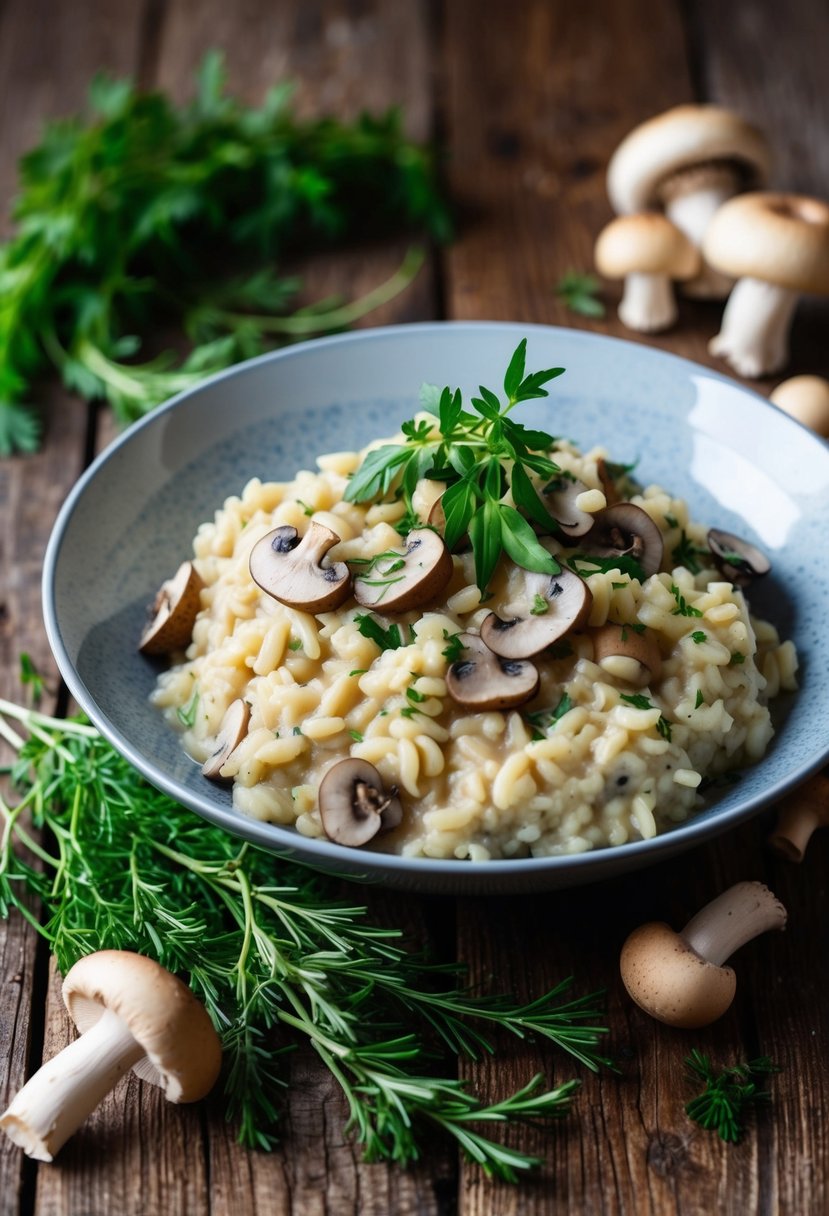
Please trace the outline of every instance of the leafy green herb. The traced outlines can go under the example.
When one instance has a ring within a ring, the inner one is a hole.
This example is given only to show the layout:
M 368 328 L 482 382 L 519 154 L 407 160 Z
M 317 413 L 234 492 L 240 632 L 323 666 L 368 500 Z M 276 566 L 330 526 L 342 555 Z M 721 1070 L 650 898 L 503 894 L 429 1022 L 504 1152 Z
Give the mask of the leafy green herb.
M 404 640 L 401 627 L 398 623 L 393 623 L 386 630 L 377 619 L 369 614 L 357 614 L 354 619 L 359 633 L 363 636 L 375 642 L 382 650 L 397 649 L 409 644 Z
M 335 894 L 340 885 L 259 850 L 202 821 L 145 782 L 84 719 L 58 721 L 2 701 L 0 713 L 34 732 L 20 748 L 13 775 L 22 800 L 13 807 L 0 798 L 0 916 L 16 908 L 48 942 L 63 973 L 83 954 L 102 948 L 133 949 L 186 977 L 224 1040 L 226 1103 L 244 1144 L 269 1149 L 276 1141 L 285 1052 L 297 1040 L 309 1042 L 344 1091 L 350 1114 L 348 1126 L 370 1160 L 389 1159 L 404 1165 L 419 1158 L 421 1127 L 429 1123 L 454 1139 L 487 1172 L 511 1180 L 537 1160 L 486 1138 L 480 1125 L 551 1119 L 566 1112 L 579 1082 L 568 1080 L 548 1091 L 539 1076 L 498 1102 L 477 1099 L 457 1077 L 441 1075 L 436 1048 L 473 1058 L 494 1048 L 480 1027 L 486 1024 L 521 1037 L 548 1039 L 592 1069 L 611 1062 L 602 1054 L 597 995 L 572 996 L 570 979 L 525 1005 L 505 996 L 474 996 L 463 984 L 458 968 L 428 964 L 404 947 L 399 930 L 371 926 L 364 907 L 344 905 Z M 30 833 L 28 816 L 54 843 L 52 852 Z M 32 894 L 44 903 L 43 920 L 29 909 Z
M 296 501 L 303 510 L 304 516 L 311 517 L 314 513 L 314 509 L 302 500 L 296 498 Z
M 676 584 L 671 584 L 671 592 L 678 606 L 673 610 L 672 615 L 680 615 L 686 617 L 702 618 L 703 612 L 692 606 L 688 605 Z
M 670 722 L 661 714 L 656 725 L 658 733 L 669 742 L 672 740 L 672 730 Z
M 421 693 L 411 686 L 409 686 L 406 690 L 405 694 L 408 700 L 417 704 L 422 703 L 427 700 L 426 695 Z
M 745 1063 L 715 1071 L 709 1057 L 695 1049 L 684 1059 L 691 1077 L 704 1083 L 704 1090 L 686 1105 L 685 1110 L 689 1117 L 704 1129 L 715 1131 L 724 1142 L 739 1143 L 745 1131 L 745 1118 L 749 1108 L 770 1101 L 770 1092 L 757 1088 L 762 1079 L 780 1070 L 766 1055 Z
M 626 623 L 622 625 L 620 637 L 623 642 L 627 640 L 627 631 L 630 630 L 638 634 L 643 634 L 646 628 L 645 623 L 637 622 L 632 623 Z
M 29 653 L 23 652 L 20 656 L 20 668 L 19 677 L 22 685 L 29 688 L 33 705 L 38 708 L 45 689 L 45 679 L 36 667 Z
M 199 701 L 199 692 L 197 687 L 194 689 L 190 699 L 186 705 L 177 709 L 176 715 L 181 724 L 187 729 L 192 729 L 195 723 Z
M 436 420 L 411 420 L 402 425 L 405 444 L 386 444 L 369 452 L 349 482 L 344 496 L 347 501 L 364 502 L 381 498 L 395 488 L 401 492 L 408 514 L 413 513 L 412 498 L 418 480 L 427 476 L 448 483 L 440 501 L 445 515 L 444 540 L 450 550 L 467 533 L 471 542 L 478 588 L 485 594 L 502 553 L 527 570 L 554 575 L 561 567 L 540 543 L 528 519 L 532 519 L 555 531 L 556 525 L 543 506 L 529 472 L 548 478 L 560 471 L 547 454 L 556 441 L 546 432 L 532 430 L 508 417 L 520 402 L 549 396 L 544 385 L 562 373 L 561 367 L 525 374 L 526 342 L 524 338 L 515 350 L 504 377 L 505 406 L 494 392 L 482 385 L 466 410 L 460 390 L 428 388 L 420 397 Z M 509 487 L 515 506 L 502 501 Z
M 707 635 L 704 631 L 698 630 L 693 632 L 690 636 L 695 644 L 703 644 L 707 639 Z
M 696 695 L 695 704 L 695 708 L 698 708 L 705 703 L 704 700 L 704 695 L 700 689 L 698 689 Z
M 674 566 L 683 566 L 694 574 L 698 574 L 703 567 L 698 558 L 703 555 L 710 558 L 710 552 L 706 547 L 697 545 L 689 538 L 683 528 L 680 540 L 672 551 L 672 559 Z M 667 521 L 671 517 L 665 517 Z
M 573 702 L 568 693 L 565 691 L 554 708 L 535 711 L 526 715 L 528 721 L 533 728 L 532 736 L 533 742 L 547 737 L 545 733 L 553 723 L 557 721 L 573 708 Z
M 607 558 L 603 558 L 577 553 L 566 557 L 567 564 L 578 574 L 586 576 L 596 572 L 606 573 L 617 570 L 643 583 L 646 577 L 641 564 L 629 555 L 625 554 Z
M 670 528 L 679 528 L 679 523 L 675 516 L 666 513 L 665 518 L 666 522 Z
M 399 111 L 346 123 L 333 118 L 301 119 L 292 112 L 289 87 L 272 89 L 261 108 L 249 108 L 225 95 L 222 56 L 209 52 L 198 72 L 195 99 L 178 108 L 163 93 L 140 93 L 129 82 L 97 76 L 89 90 L 89 116 L 49 124 L 39 145 L 21 161 L 19 193 L 13 210 L 18 234 L 0 247 L 0 454 L 37 447 L 38 425 L 25 405 L 34 380 L 50 365 L 58 367 L 67 388 L 89 399 L 107 399 L 121 420 L 130 421 L 208 374 L 288 340 L 342 329 L 407 286 L 423 262 L 423 252 L 412 249 L 393 278 L 351 304 L 335 299 L 297 308 L 300 280 L 277 273 L 281 254 L 360 239 L 360 235 L 420 226 L 440 240 L 448 234 L 447 214 L 438 194 L 430 153 L 406 140 Z M 172 355 L 140 360 L 142 342 L 159 322 L 180 326 L 193 345 L 181 364 Z
M 368 669 L 353 669 L 348 673 L 350 677 L 361 675 L 366 673 Z
M 451 634 L 444 628 L 443 636 L 447 643 L 442 652 L 443 657 L 451 664 L 459 660 L 465 649 L 465 647 L 460 639 L 460 634 Z
M 349 733 L 351 737 L 354 741 L 359 743 L 363 741 L 364 736 L 361 732 L 351 729 Z
M 292 729 L 292 734 L 295 736 L 301 736 L 303 733 L 301 726 L 295 725 Z
M 288 649 L 294 652 L 299 651 L 302 647 L 303 644 L 301 639 L 292 639 L 288 644 Z
M 592 274 L 568 271 L 559 280 L 555 288 L 555 293 L 573 313 L 593 318 L 601 318 L 605 316 L 606 310 L 604 304 L 598 297 L 601 287 L 599 280 Z
M 745 655 L 740 652 L 732 652 L 730 660 L 730 665 L 739 665 L 745 663 Z
M 545 615 L 549 610 L 549 604 L 545 597 L 537 593 L 534 596 L 533 604 L 530 610 L 531 614 L 536 615 Z

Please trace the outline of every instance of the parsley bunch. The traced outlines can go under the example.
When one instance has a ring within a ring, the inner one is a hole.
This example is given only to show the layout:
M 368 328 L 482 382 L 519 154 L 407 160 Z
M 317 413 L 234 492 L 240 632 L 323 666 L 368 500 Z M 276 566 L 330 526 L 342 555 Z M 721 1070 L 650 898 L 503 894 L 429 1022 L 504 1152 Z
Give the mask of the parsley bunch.
M 20 166 L 20 191 L 13 210 L 18 233 L 0 248 L 0 454 L 37 447 L 37 423 L 24 405 L 33 380 L 51 363 L 59 368 L 66 386 L 87 398 L 106 398 L 121 420 L 131 420 L 202 377 L 283 341 L 342 328 L 395 294 L 411 280 L 423 256 L 414 250 L 394 277 L 354 304 L 330 300 L 291 313 L 301 282 L 277 273 L 275 261 L 288 251 L 417 225 L 440 239 L 448 234 L 447 215 L 436 188 L 430 153 L 404 138 L 399 111 L 344 124 L 332 118 L 301 120 L 292 113 L 289 86 L 273 88 L 260 108 L 249 108 L 225 95 L 222 56 L 212 51 L 199 69 L 195 99 L 179 108 L 161 93 L 140 93 L 127 81 L 96 76 L 89 91 L 89 116 L 53 122 Z M 136 362 L 145 337 L 160 321 L 184 330 L 192 345 L 182 363 L 170 355 Z
M 0 700 L 0 733 L 18 754 L 11 773 L 21 799 L 13 807 L 0 798 L 0 917 L 16 908 L 47 939 L 62 972 L 83 955 L 102 948 L 137 950 L 184 977 L 205 1005 L 223 1041 L 227 1111 L 245 1145 L 268 1149 L 277 1141 L 281 1096 L 287 1081 L 286 1052 L 299 1040 L 310 1045 L 341 1086 L 349 1109 L 348 1126 L 369 1159 L 388 1159 L 404 1165 L 419 1158 L 423 1125 L 436 1126 L 487 1172 L 512 1181 L 537 1160 L 487 1137 L 486 1124 L 550 1120 L 566 1114 L 579 1082 L 570 1079 L 548 1089 L 539 1075 L 497 1102 L 475 1096 L 457 1076 L 451 1058 L 493 1052 L 486 1025 L 551 1042 L 591 1069 L 610 1063 L 602 1054 L 597 993 L 574 997 L 569 979 L 527 1004 L 503 995 L 473 995 L 456 968 L 432 964 L 406 948 L 399 930 L 371 925 L 365 907 L 343 903 L 339 883 L 280 860 L 204 822 L 147 783 L 83 718 L 60 721 Z M 42 923 L 31 911 L 31 895 L 38 897 L 45 911 Z M 41 841 L 28 830 L 28 816 L 45 832 Z
M 467 532 L 473 549 L 477 584 L 485 594 L 502 552 L 527 570 L 555 575 L 561 567 L 539 542 L 528 520 L 533 520 L 548 532 L 558 532 L 558 524 L 548 513 L 530 477 L 531 471 L 548 480 L 561 471 L 547 454 L 556 440 L 546 432 L 530 429 L 508 417 L 517 403 L 549 396 L 544 385 L 564 372 L 562 367 L 525 374 L 527 339 L 522 339 L 514 353 L 504 376 L 505 405 L 494 391 L 482 386 L 470 402 L 475 413 L 465 410 L 460 389 L 425 387 L 421 395 L 422 406 L 437 419 L 437 426 L 426 418 L 403 423 L 404 445 L 387 444 L 369 452 L 347 486 L 344 499 L 359 503 L 383 497 L 393 489 L 404 498 L 407 509 L 401 527 L 405 531 L 422 525 L 413 508 L 412 497 L 418 481 L 427 477 L 448 483 L 440 502 L 445 516 L 444 540 L 450 550 Z M 508 488 L 515 506 L 503 501 Z

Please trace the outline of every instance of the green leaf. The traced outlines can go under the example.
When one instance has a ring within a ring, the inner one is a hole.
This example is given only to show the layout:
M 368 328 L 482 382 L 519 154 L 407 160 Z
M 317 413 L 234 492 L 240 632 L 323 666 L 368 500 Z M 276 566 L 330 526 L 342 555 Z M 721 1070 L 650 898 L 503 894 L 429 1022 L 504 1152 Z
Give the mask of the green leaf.
M 441 398 L 441 391 L 436 385 L 423 382 L 419 391 L 419 403 L 421 409 L 432 414 L 437 417 L 439 416 L 439 405 Z
M 363 502 L 386 493 L 403 465 L 412 458 L 413 452 L 411 448 L 394 445 L 384 445 L 369 452 L 358 469 L 348 483 L 343 496 L 346 501 L 355 502 Z
M 470 519 L 468 528 L 474 556 L 477 584 L 482 592 L 486 592 L 497 565 L 502 548 L 501 521 L 498 502 L 488 500 L 474 512 Z
M 374 642 L 382 651 L 398 649 L 409 644 L 404 638 L 401 626 L 395 622 L 386 629 L 377 618 L 369 614 L 357 614 L 354 619 L 359 633 Z
M 465 479 L 448 487 L 440 499 L 446 521 L 443 536 L 446 547 L 451 551 L 458 542 L 467 532 L 474 511 L 477 498 L 475 487 L 470 480 Z
M 561 567 L 557 560 L 542 547 L 531 527 L 515 508 L 502 503 L 499 507 L 501 522 L 501 538 L 504 549 L 516 564 L 530 571 L 551 575 L 559 572 Z
M 517 347 L 511 359 L 504 377 L 504 389 L 509 401 L 515 400 L 520 385 L 524 377 L 527 343 L 527 339 L 523 338 Z
M 40 424 L 37 418 L 29 409 L 8 401 L 0 401 L 0 456 L 10 456 L 16 452 L 31 453 L 38 449 L 40 435 Z
M 517 461 L 513 466 L 511 478 L 511 490 L 513 499 L 517 507 L 532 519 L 547 532 L 555 535 L 559 533 L 559 525 L 547 511 L 542 500 L 522 464 Z

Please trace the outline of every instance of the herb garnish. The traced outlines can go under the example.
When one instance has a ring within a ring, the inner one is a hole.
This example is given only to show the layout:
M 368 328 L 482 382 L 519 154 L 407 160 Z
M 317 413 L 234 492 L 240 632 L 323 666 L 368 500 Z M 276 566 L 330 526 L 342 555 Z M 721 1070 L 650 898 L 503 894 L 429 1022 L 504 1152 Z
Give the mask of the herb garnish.
M 549 603 L 544 596 L 536 593 L 534 597 L 533 604 L 530 610 L 532 615 L 545 615 L 549 610 Z
M 491 389 L 480 386 L 480 396 L 470 399 L 474 414 L 465 409 L 460 389 L 427 387 L 421 395 L 422 406 L 438 420 L 417 419 L 402 423 L 405 444 L 386 444 L 368 453 L 347 486 L 344 496 L 347 501 L 364 502 L 382 497 L 395 487 L 400 490 L 408 513 L 414 513 L 411 499 L 419 479 L 429 477 L 448 483 L 440 501 L 445 515 L 444 541 L 450 550 L 467 533 L 471 542 L 478 588 L 485 593 L 503 551 L 518 565 L 535 572 L 553 574 L 560 570 L 559 564 L 541 545 L 528 520 L 533 520 L 552 532 L 557 530 L 529 476 L 531 472 L 548 479 L 561 470 L 546 454 L 556 441 L 546 432 L 531 430 L 508 416 L 520 402 L 549 396 L 543 386 L 563 372 L 561 367 L 525 374 L 526 338 L 515 349 L 504 377 L 505 406 Z M 502 501 L 509 487 L 515 506 Z
M 695 704 L 695 708 L 698 708 L 705 703 L 704 700 L 704 696 L 701 689 L 698 689 L 696 695 Z
M 177 708 L 176 715 L 180 722 L 185 728 L 190 729 L 194 726 L 199 702 L 199 692 L 197 687 L 195 687 L 188 703 L 184 706 Z
M 693 617 L 702 618 L 704 614 L 698 609 L 688 604 L 676 584 L 671 584 L 671 593 L 677 603 L 677 607 L 672 611 L 672 615 L 680 615 L 686 617 Z
M 494 1048 L 479 1027 L 483 1022 L 518 1036 L 547 1038 L 593 1070 L 611 1063 L 602 1054 L 597 993 L 573 998 L 569 979 L 525 1005 L 504 996 L 473 996 L 460 978 L 447 983 L 452 968 L 427 963 L 403 947 L 399 930 L 371 926 L 364 907 L 344 905 L 334 893 L 340 886 L 207 825 L 148 784 L 83 718 L 59 721 L 0 700 L 0 713 L 34 732 L 20 748 L 12 773 L 22 800 L 13 808 L 0 798 L 0 916 L 16 908 L 50 944 L 62 973 L 84 953 L 103 948 L 133 949 L 186 976 L 223 1038 L 227 1108 L 244 1144 L 269 1150 L 275 1143 L 287 1039 L 307 1041 L 342 1087 L 350 1109 L 349 1127 L 369 1158 L 411 1163 L 421 1154 L 420 1128 L 428 1122 L 450 1136 L 489 1173 L 511 1181 L 538 1160 L 489 1140 L 475 1124 L 548 1120 L 566 1113 L 579 1081 L 567 1081 L 547 1091 L 540 1075 L 496 1103 L 477 1099 L 455 1075 L 442 1076 L 435 1045 L 452 1055 L 477 1056 Z M 57 843 L 53 853 L 28 832 L 27 815 Z M 29 908 L 32 894 L 45 905 L 42 921 Z M 277 1046 L 270 1031 L 280 1027 Z
M 572 312 L 591 318 L 601 318 L 605 316 L 606 309 L 598 294 L 601 289 L 600 281 L 592 274 L 568 270 L 558 281 L 555 288 L 555 293 Z
M 532 741 L 538 741 L 547 737 L 545 733 L 551 726 L 573 708 L 574 703 L 565 690 L 555 708 L 535 711 L 526 715 L 528 721 L 533 728 Z
M 50 123 L 40 144 L 20 162 L 20 183 L 14 213 L 19 233 L 0 247 L 0 454 L 37 447 L 39 426 L 25 405 L 33 380 L 51 364 L 58 368 L 66 387 L 88 399 L 106 398 L 122 422 L 132 420 L 203 377 L 284 341 L 343 328 L 406 287 L 424 260 L 421 251 L 412 249 L 395 276 L 354 303 L 331 300 L 296 309 L 300 280 L 278 274 L 275 261 L 283 252 L 357 238 L 370 221 L 373 231 L 419 225 L 441 240 L 448 234 L 447 215 L 437 191 L 430 153 L 405 139 L 399 111 L 346 123 L 333 118 L 301 119 L 292 111 L 290 86 L 273 88 L 260 108 L 250 108 L 225 95 L 223 56 L 214 50 L 199 69 L 195 99 L 179 108 L 160 92 L 140 93 L 128 81 L 96 76 L 89 91 L 89 116 Z M 173 355 L 136 363 L 144 336 L 160 318 L 179 326 L 194 345 L 177 367 Z
M 691 633 L 690 637 L 695 644 L 703 644 L 707 639 L 707 635 L 704 631 L 698 630 Z
M 680 540 L 672 551 L 672 561 L 675 566 L 683 566 L 695 575 L 701 571 L 702 567 L 697 557 L 704 555 L 710 558 L 710 552 L 706 547 L 697 545 L 688 537 L 684 529 L 682 529 Z M 670 517 L 665 517 L 667 522 Z
M 730 660 L 730 665 L 739 665 L 745 663 L 745 655 L 738 651 L 732 653 Z
M 635 708 L 640 710 L 645 711 L 657 708 L 648 698 L 642 694 L 620 694 L 620 699 Z M 656 729 L 660 735 L 670 742 L 672 737 L 672 731 L 670 722 L 661 713 L 656 725 Z
M 758 1089 L 759 1080 L 781 1070 L 765 1056 L 715 1072 L 710 1057 L 694 1049 L 685 1061 L 691 1076 L 704 1082 L 704 1090 L 686 1105 L 685 1110 L 689 1117 L 705 1129 L 715 1131 L 724 1142 L 739 1143 L 744 1133 L 744 1119 L 749 1108 L 770 1100 L 770 1092 Z
M 579 553 L 565 557 L 568 566 L 581 576 L 586 577 L 593 573 L 599 572 L 606 573 L 616 570 L 643 583 L 646 577 L 643 568 L 639 562 L 628 554 L 623 554 L 606 558 L 602 558 Z
M 404 638 L 401 626 L 397 623 L 391 624 L 386 630 L 377 619 L 369 614 L 357 614 L 354 619 L 359 633 L 363 636 L 371 640 L 383 650 L 397 649 L 409 644 Z
M 459 633 L 451 634 L 444 628 L 443 636 L 447 643 L 441 653 L 450 665 L 458 661 L 466 648 L 461 641 Z

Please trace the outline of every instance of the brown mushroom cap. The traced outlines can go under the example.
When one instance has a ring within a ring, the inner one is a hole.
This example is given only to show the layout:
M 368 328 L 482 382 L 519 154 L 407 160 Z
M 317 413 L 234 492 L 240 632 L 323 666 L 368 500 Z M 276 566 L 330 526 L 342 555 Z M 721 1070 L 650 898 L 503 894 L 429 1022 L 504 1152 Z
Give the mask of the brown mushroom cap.
M 621 977 L 627 992 L 639 1007 L 656 1019 L 669 1025 L 684 1028 L 696 1028 L 708 1025 L 723 1015 L 730 1006 L 736 992 L 736 975 L 731 967 L 713 965 L 694 952 L 668 924 L 655 922 L 641 926 L 630 935 L 623 946 L 620 962 Z
M 380 608 L 385 612 L 403 612 L 423 605 L 437 597 L 447 585 L 453 573 L 452 558 L 441 537 L 429 527 L 410 531 L 407 537 L 405 550 L 375 561 L 366 572 L 354 575 L 354 597 L 361 606 L 372 608 Z
M 592 593 L 584 580 L 571 570 L 563 567 L 557 575 L 530 574 L 526 577 L 520 615 L 505 620 L 493 612 L 486 617 L 481 626 L 480 636 L 490 651 L 503 658 L 511 659 L 527 658 L 537 654 L 566 634 L 581 627 L 587 619 L 592 605 Z M 535 611 L 537 597 L 547 606 L 543 612 Z
M 218 1077 L 221 1063 L 221 1045 L 217 1034 L 204 1008 L 185 984 L 149 958 L 127 951 L 105 950 L 83 957 L 67 973 L 62 990 L 64 1003 L 82 1035 L 95 1025 L 108 1008 L 126 1023 L 146 1055 L 132 1069 L 138 1076 L 162 1088 L 168 1101 L 176 1103 L 197 1101 L 209 1092 Z
M 246 736 L 251 714 L 251 707 L 243 698 L 237 698 L 229 706 L 222 720 L 216 739 L 215 749 L 202 766 L 202 775 L 213 780 L 222 780 L 221 770 L 230 755 Z
M 770 161 L 769 145 L 760 131 L 729 110 L 715 105 L 680 105 L 650 119 L 630 132 L 615 151 L 608 166 L 607 189 L 613 210 L 621 214 L 640 211 L 660 204 L 673 175 L 712 162 L 733 166 L 737 186 L 762 184 L 768 176 Z
M 717 568 L 728 580 L 740 587 L 745 587 L 755 579 L 769 573 L 771 565 L 767 557 L 757 547 L 735 535 L 719 529 L 712 528 L 708 531 L 707 542 Z
M 612 220 L 600 233 L 594 251 L 595 265 L 600 274 L 609 279 L 620 279 L 632 274 L 660 275 L 672 280 L 686 280 L 695 277 L 701 269 L 701 259 L 698 249 L 681 230 L 660 212 L 644 212 L 639 214 L 623 215 Z
M 311 521 L 304 537 L 300 538 L 296 529 L 288 525 L 280 526 L 263 537 L 254 545 L 250 555 L 249 566 L 251 577 L 262 590 L 286 606 L 314 613 L 334 610 L 347 599 L 351 591 L 351 574 L 344 562 L 336 562 L 323 567 L 323 559 L 328 551 L 341 540 L 337 534 L 317 521 Z
M 595 514 L 593 528 L 582 540 L 580 548 L 585 554 L 605 558 L 629 556 L 639 563 L 646 578 L 656 573 L 661 566 L 664 546 L 662 535 L 658 526 L 643 509 L 630 502 L 621 502 Z
M 353 847 L 364 845 L 382 830 L 391 830 L 402 821 L 403 809 L 394 786 L 386 793 L 381 776 L 376 768 L 365 760 L 349 757 L 336 763 L 328 770 L 320 783 L 318 794 L 318 803 L 321 821 L 327 837 L 338 844 Z
M 643 687 L 659 679 L 661 671 L 661 656 L 655 634 L 650 630 L 608 622 L 590 632 L 594 651 L 594 661 L 610 675 L 636 687 Z
M 705 233 L 703 250 L 706 261 L 717 270 L 734 277 L 760 280 L 797 292 L 829 295 L 829 204 L 814 198 L 792 194 L 756 192 L 733 197 L 717 211 Z
M 139 650 L 146 655 L 161 655 L 184 649 L 189 645 L 194 624 L 200 608 L 200 593 L 204 584 L 191 562 L 187 561 L 181 564 L 173 578 L 163 584 L 156 596 L 151 609 L 153 616 L 143 632 L 139 644 Z
M 457 703 L 479 712 L 512 708 L 531 699 L 538 690 L 540 677 L 536 666 L 528 660 L 507 660 L 495 654 L 477 634 L 465 632 L 458 635 L 465 652 L 463 657 L 451 664 L 446 677 L 447 690 Z

